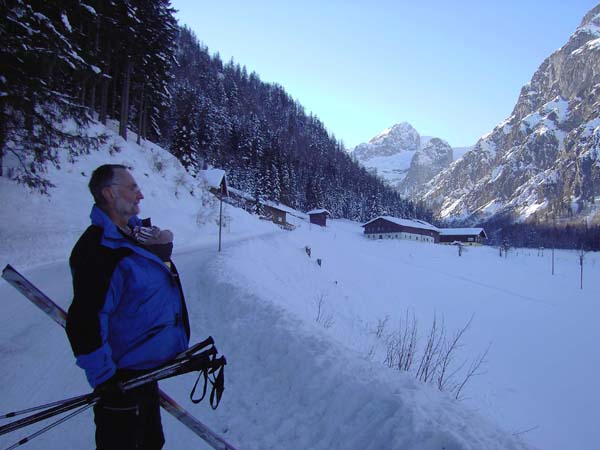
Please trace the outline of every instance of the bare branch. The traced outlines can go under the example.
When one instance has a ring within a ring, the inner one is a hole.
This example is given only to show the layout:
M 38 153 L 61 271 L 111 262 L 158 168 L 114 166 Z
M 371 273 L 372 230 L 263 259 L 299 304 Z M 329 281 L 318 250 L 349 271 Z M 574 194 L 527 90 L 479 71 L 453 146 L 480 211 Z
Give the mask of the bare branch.
M 459 400 L 463 399 L 460 396 L 462 391 L 468 382 L 475 376 L 480 375 L 484 373 L 479 371 L 482 366 L 487 362 L 487 356 L 491 347 L 491 342 L 485 351 L 476 358 L 472 362 L 468 371 L 465 377 L 456 390 L 455 395 L 455 399 Z

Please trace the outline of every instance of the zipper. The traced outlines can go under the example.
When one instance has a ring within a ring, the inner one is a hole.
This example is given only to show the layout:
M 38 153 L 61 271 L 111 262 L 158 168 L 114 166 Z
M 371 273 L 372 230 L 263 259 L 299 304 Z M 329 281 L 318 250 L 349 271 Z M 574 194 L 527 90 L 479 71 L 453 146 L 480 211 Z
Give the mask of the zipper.
M 103 409 L 118 412 L 128 412 L 135 411 L 135 415 L 138 416 L 140 415 L 139 407 L 140 406 L 136 404 L 135 406 L 129 407 L 116 407 L 102 406 Z

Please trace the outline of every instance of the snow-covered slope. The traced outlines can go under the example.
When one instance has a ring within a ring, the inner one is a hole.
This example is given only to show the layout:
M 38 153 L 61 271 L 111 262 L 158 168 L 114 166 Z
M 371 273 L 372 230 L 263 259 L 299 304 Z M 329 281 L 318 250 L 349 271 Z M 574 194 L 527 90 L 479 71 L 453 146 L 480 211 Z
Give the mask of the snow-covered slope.
M 600 198 L 600 38 L 600 4 L 588 13 L 569 41 L 542 63 L 528 84 L 523 87 L 512 114 L 487 135 L 481 138 L 472 150 L 425 186 L 416 196 L 426 202 L 443 218 L 469 219 L 473 222 L 481 221 L 497 214 L 506 215 L 520 221 L 527 220 L 550 221 L 556 218 L 587 219 L 591 222 L 599 222 L 598 202 Z
M 92 153 L 47 174 L 56 185 L 49 200 L 0 178 L 1 264 L 13 263 L 63 306 L 68 306 L 71 292 L 67 258 L 74 241 L 87 225 L 90 198 L 85 185 L 92 168 L 105 161 L 130 164 L 144 194 L 141 216 L 151 215 L 155 223 L 175 232 L 175 260 L 182 275 L 195 341 L 213 334 L 220 352 L 227 356 L 226 389 L 221 406 L 214 412 L 205 404 L 194 406 L 186 399 L 193 381 L 189 376 L 163 383 L 164 390 L 239 449 L 364 449 L 465 450 L 526 449 L 525 440 L 547 450 L 571 449 L 592 450 L 599 439 L 596 409 L 600 396 L 593 387 L 600 363 L 595 347 L 600 337 L 596 321 L 600 291 L 600 260 L 595 254 L 586 256 L 585 290 L 579 290 L 576 254 L 557 251 L 555 277 L 550 275 L 549 252 L 542 256 L 519 251 L 502 260 L 492 248 L 471 248 L 458 258 L 455 248 L 402 241 L 367 241 L 358 223 L 330 220 L 326 229 L 298 220 L 296 229 L 289 233 L 227 205 L 222 253 L 217 253 L 217 206 L 198 181 L 183 172 L 178 162 L 160 148 L 147 143 L 141 148 L 110 135 L 120 152 Z M 0 335 L 0 382 L 3 387 L 2 410 L 11 411 L 87 391 L 84 375 L 75 365 L 64 333 L 5 283 L 0 281 L 0 296 L 4 304 Z M 475 315 L 455 363 L 469 362 L 493 343 L 482 372 L 466 385 L 462 402 L 414 379 L 414 374 L 390 369 L 384 363 L 388 340 L 408 311 L 417 318 L 421 343 L 435 314 L 451 335 Z M 91 448 L 93 444 L 92 414 L 87 413 L 26 445 L 31 449 Z M 164 413 L 168 449 L 207 448 L 203 443 Z M 2 449 L 24 435 L 16 433 L 0 437 Z M 304 247 L 313 249 L 309 259 Z

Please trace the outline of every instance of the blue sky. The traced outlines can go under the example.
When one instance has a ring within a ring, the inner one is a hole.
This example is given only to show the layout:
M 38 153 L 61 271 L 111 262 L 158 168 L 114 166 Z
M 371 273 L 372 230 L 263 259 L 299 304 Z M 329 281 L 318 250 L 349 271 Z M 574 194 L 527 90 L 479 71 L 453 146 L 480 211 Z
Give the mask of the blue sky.
M 403 121 L 411 123 L 421 134 L 443 138 L 453 146 L 470 146 L 511 113 L 523 85 L 528 82 L 544 59 L 564 44 L 579 25 L 584 15 L 597 4 L 597 0 L 541 1 L 529 0 L 494 2 L 488 0 L 470 1 L 307 0 L 286 2 L 279 0 L 212 0 L 171 0 L 179 22 L 191 28 L 212 53 L 218 52 L 224 61 L 234 61 L 257 73 L 263 81 L 278 83 L 309 112 L 319 117 L 331 133 L 349 148 L 367 141 L 386 128 Z

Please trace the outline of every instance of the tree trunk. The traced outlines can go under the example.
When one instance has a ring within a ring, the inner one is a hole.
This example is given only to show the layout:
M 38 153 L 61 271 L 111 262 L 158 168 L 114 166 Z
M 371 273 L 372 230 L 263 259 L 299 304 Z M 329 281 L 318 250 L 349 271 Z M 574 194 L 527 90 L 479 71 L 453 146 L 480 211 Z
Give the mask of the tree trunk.
M 119 73 L 117 68 L 115 68 L 112 80 L 112 95 L 111 104 L 110 115 L 113 119 L 117 117 L 116 113 L 117 91 L 118 77 Z
M 108 98 L 108 93 L 110 78 L 104 74 L 101 81 L 101 95 L 100 104 L 99 119 L 102 124 L 106 125 L 107 118 Z
M 96 91 L 98 80 L 97 82 L 97 77 L 94 77 L 90 91 L 89 105 L 89 109 L 92 116 L 93 116 L 95 111 L 96 105 Z
M 0 101 L 0 176 L 4 176 L 3 164 L 4 150 L 4 146 L 6 142 L 8 131 L 8 127 L 7 122 L 8 122 L 6 113 L 7 109 L 5 101 Z
M 143 129 L 143 124 L 145 105 L 144 97 L 145 83 L 142 83 L 140 95 L 138 114 L 138 125 L 137 144 L 140 145 L 142 137 Z
M 120 119 L 119 134 L 123 139 L 127 140 L 127 128 L 129 117 L 129 105 L 130 85 L 132 68 L 132 64 L 129 58 L 126 62 L 124 71 L 123 76 L 123 82 L 121 100 Z
M 148 118 L 148 109 L 147 105 L 144 106 L 143 123 L 143 138 L 147 140 L 148 138 L 147 128 Z
M 86 82 L 84 78 L 81 82 L 80 87 L 80 104 L 84 106 L 86 105 Z

